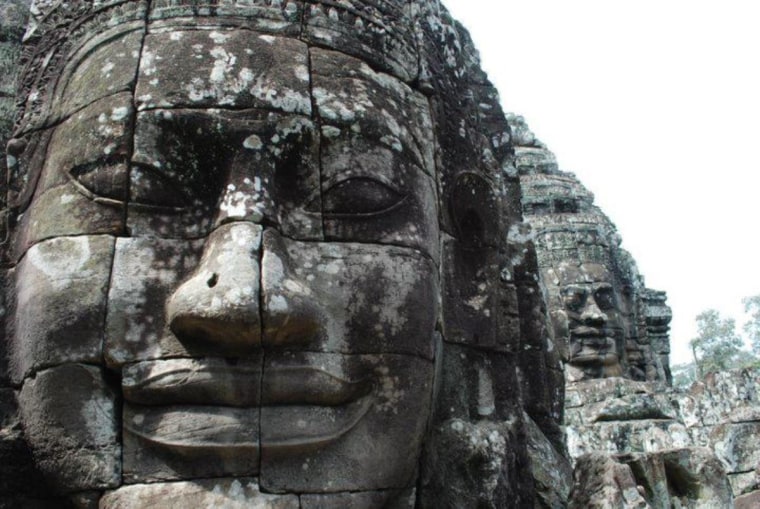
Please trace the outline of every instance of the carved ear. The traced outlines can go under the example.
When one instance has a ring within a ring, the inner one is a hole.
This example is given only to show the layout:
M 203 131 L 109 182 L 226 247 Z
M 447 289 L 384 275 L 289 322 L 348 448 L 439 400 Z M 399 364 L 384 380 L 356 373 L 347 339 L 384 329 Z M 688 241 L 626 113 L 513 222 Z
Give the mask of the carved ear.
M 445 237 L 442 248 L 443 282 L 443 320 L 445 341 L 498 352 L 509 351 L 519 336 L 516 317 L 517 307 L 515 288 L 502 279 L 501 271 L 505 262 L 506 255 L 502 247 L 506 240 L 506 232 L 500 231 L 502 213 L 497 193 L 491 182 L 482 176 L 474 173 L 462 173 L 456 177 L 448 195 L 447 206 L 453 237 Z
M 449 197 L 449 212 L 455 231 L 456 238 L 466 247 L 482 247 L 487 246 L 494 247 L 498 246 L 498 226 L 500 222 L 498 218 L 498 203 L 492 185 L 484 178 L 474 173 L 463 173 L 457 177 Z

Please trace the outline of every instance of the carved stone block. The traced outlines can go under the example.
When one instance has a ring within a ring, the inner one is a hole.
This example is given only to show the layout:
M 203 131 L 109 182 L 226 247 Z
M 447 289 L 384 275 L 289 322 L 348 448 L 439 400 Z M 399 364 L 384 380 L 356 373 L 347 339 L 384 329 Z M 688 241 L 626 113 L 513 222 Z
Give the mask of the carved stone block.
M 311 109 L 308 50 L 306 44 L 295 39 L 266 35 L 255 35 L 248 31 L 217 27 L 207 30 L 168 27 L 149 34 L 145 39 L 135 95 L 139 110 L 168 107 L 193 107 L 260 108 L 284 113 L 310 115 Z
M 201 241 L 193 241 L 147 238 L 119 238 L 116 243 L 113 274 L 108 297 L 108 311 L 106 316 L 104 354 L 106 360 L 110 366 L 117 367 L 129 362 L 185 354 L 186 350 L 171 333 L 166 322 L 165 306 L 167 299 L 184 278 L 188 276 L 198 261 Z
M 268 491 L 321 493 L 337 491 L 366 491 L 409 487 L 413 485 L 420 450 L 422 433 L 428 422 L 430 404 L 429 397 L 433 381 L 433 363 L 416 357 L 395 355 L 353 355 L 306 353 L 268 355 L 265 363 L 262 394 L 261 425 L 262 454 L 261 483 Z
M 100 509 L 141 509 L 147 507 L 162 509 L 181 507 L 223 507 L 227 509 L 263 508 L 270 509 L 299 509 L 299 498 L 294 495 L 277 495 L 261 493 L 256 478 L 242 478 L 230 479 L 197 480 L 190 482 L 139 484 L 124 487 L 106 494 L 100 501 Z
M 98 363 L 102 360 L 103 326 L 115 241 L 111 236 L 80 236 L 76 237 L 60 237 L 39 243 L 30 248 L 15 270 L 15 308 L 26 310 L 22 313 L 16 313 L 12 325 L 12 372 L 15 379 L 19 380 L 42 368 L 69 363 Z
M 108 385 L 101 369 L 79 364 L 68 364 L 40 372 L 36 376 L 25 381 L 19 396 L 19 404 L 23 418 L 25 437 L 34 449 L 37 465 L 62 493 L 117 487 L 121 481 L 121 448 L 118 440 L 116 394 Z

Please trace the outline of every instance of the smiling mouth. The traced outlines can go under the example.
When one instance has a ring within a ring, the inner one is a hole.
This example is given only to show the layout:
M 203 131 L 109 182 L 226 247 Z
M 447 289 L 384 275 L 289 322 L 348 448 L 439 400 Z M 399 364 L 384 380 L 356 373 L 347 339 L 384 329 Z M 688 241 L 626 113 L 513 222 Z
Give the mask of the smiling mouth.
M 124 431 L 141 441 L 179 456 L 197 458 L 210 456 L 235 457 L 257 457 L 262 449 L 275 456 L 299 454 L 328 445 L 347 433 L 359 423 L 373 405 L 372 384 L 369 378 L 354 380 L 326 368 L 303 365 L 284 365 L 268 367 L 264 378 L 260 361 L 241 361 L 231 364 L 222 359 L 172 359 L 137 363 L 124 369 L 122 383 L 124 398 Z

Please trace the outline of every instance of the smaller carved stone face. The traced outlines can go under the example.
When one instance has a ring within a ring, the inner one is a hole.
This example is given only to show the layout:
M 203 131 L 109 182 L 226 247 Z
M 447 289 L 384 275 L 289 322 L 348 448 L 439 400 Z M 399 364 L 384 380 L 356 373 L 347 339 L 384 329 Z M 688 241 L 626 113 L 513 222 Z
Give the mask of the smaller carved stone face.
M 559 284 L 559 294 L 567 319 L 569 338 L 569 365 L 579 371 L 578 378 L 596 378 L 622 375 L 621 358 L 622 345 L 624 334 L 624 323 L 621 311 L 621 296 L 612 276 L 605 266 L 595 263 L 585 263 L 578 265 L 562 265 L 555 271 Z

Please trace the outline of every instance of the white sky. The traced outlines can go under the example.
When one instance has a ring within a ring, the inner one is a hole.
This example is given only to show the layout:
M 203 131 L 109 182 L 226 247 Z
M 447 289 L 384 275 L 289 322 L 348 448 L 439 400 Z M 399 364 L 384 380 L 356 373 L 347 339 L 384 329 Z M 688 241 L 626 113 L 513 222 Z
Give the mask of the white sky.
M 741 297 L 760 293 L 758 221 L 760 206 L 760 32 L 760 3 L 749 0 L 636 0 L 443 0 L 454 16 L 468 28 L 481 54 L 484 68 L 500 92 L 504 109 L 523 115 L 538 137 L 557 155 L 561 169 L 574 172 L 596 196 L 596 202 L 617 225 L 625 246 L 634 255 L 649 287 L 666 290 L 674 313 L 671 333 L 672 363 L 690 361 L 687 343 L 696 334 L 695 317 L 703 309 L 714 308 L 743 322 Z

